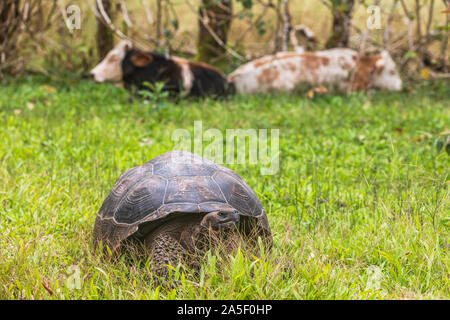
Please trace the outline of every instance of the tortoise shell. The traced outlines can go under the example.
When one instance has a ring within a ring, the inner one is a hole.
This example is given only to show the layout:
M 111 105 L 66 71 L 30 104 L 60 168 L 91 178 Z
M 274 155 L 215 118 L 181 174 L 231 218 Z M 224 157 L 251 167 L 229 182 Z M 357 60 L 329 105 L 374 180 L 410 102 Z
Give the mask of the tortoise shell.
M 104 201 L 95 220 L 94 231 L 94 238 L 97 243 L 102 242 L 109 247 L 111 251 L 115 251 L 123 241 L 131 237 L 142 238 L 160 221 L 175 213 L 204 214 L 223 209 L 236 209 L 240 215 L 253 218 L 258 230 L 270 234 L 270 229 L 265 211 L 256 195 L 240 176 L 231 170 L 188 152 L 172 151 L 159 156 L 141 165 L 128 170 L 121 175 Z

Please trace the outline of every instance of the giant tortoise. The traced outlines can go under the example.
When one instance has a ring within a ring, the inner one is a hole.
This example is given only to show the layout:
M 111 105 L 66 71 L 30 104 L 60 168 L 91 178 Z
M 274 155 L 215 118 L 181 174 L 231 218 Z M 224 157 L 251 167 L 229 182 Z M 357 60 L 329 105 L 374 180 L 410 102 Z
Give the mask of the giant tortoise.
M 184 256 L 195 250 L 199 239 L 229 232 L 236 233 L 254 245 L 255 238 L 260 237 L 269 249 L 272 244 L 272 237 L 265 211 L 256 195 L 238 174 L 231 170 L 188 152 L 172 151 L 159 156 L 141 165 L 128 170 L 121 175 L 104 201 L 95 220 L 94 231 L 94 242 L 96 246 L 101 243 L 113 253 L 131 241 L 137 241 L 144 244 L 151 256 L 156 273 L 162 273 L 167 264 L 175 264 Z

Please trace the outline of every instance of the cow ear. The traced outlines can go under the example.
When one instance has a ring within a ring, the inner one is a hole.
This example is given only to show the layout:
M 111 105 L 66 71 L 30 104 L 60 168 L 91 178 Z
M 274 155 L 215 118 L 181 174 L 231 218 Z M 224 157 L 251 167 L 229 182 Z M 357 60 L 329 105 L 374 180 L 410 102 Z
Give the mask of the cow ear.
M 131 60 L 132 64 L 138 67 L 143 67 L 151 63 L 153 59 L 153 58 L 150 54 L 144 53 L 135 53 L 131 58 Z

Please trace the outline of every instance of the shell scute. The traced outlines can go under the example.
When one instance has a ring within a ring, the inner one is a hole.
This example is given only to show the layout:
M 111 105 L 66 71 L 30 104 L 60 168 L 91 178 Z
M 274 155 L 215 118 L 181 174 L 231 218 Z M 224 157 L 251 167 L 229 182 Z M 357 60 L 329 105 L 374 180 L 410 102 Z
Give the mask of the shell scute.
M 242 213 L 246 215 L 252 216 L 259 215 L 258 211 L 262 211 L 262 207 L 258 199 L 254 193 L 250 188 L 241 178 L 237 179 L 236 177 L 231 175 L 227 172 L 223 171 L 219 171 L 214 175 L 214 179 L 220 187 L 228 203 Z
M 226 202 L 218 187 L 214 182 L 210 176 L 199 176 L 197 177 L 183 177 L 171 179 L 169 180 L 164 203 L 172 203 L 181 202 L 194 203 L 198 204 L 204 202 Z
M 147 177 L 152 175 L 152 167 L 145 167 L 139 166 L 130 169 L 121 174 L 114 185 L 112 189 L 103 203 L 99 213 L 104 217 L 113 217 L 117 209 L 117 206 L 127 194 L 127 190 L 132 189 L 134 185 L 138 183 Z
M 200 163 L 186 163 L 170 162 L 168 163 L 158 163 L 154 165 L 154 173 L 168 179 L 176 177 L 188 177 L 207 176 L 211 176 L 217 170 L 212 167 L 207 165 L 203 165 Z
M 162 195 L 164 194 L 167 182 L 168 181 L 158 176 L 151 176 L 140 180 L 139 184 L 135 184 L 133 188 L 129 190 L 124 198 L 122 198 L 114 215 L 115 220 L 119 223 L 133 224 L 145 218 L 154 212 L 163 204 L 162 199 L 163 201 Z

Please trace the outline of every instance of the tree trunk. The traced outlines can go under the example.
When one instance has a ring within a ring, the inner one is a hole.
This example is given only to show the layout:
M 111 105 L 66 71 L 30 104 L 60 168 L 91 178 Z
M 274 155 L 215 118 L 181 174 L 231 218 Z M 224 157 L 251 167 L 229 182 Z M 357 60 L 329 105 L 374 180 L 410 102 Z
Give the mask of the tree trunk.
M 14 52 L 16 49 L 16 41 L 17 37 L 16 32 L 19 26 L 21 21 L 20 14 L 20 0 L 3 0 L 0 4 L 0 77 L 4 71 L 5 72 L 11 71 L 13 67 L 11 64 L 10 57 L 13 58 L 16 56 Z
M 96 40 L 98 56 L 99 60 L 102 60 L 113 47 L 113 33 L 108 26 L 105 21 L 101 18 L 97 17 L 97 27 Z M 97 7 L 97 11 L 101 13 L 101 8 L 99 8 L 99 2 L 101 2 L 104 11 L 109 18 L 113 21 L 113 17 L 111 16 L 112 10 L 112 0 L 96 0 Z
M 198 53 L 198 60 L 218 64 L 225 62 L 227 37 L 232 18 L 232 0 L 221 0 L 218 2 L 214 0 L 203 0 L 199 9 L 199 18 Z
M 18 23 L 17 21 L 20 14 L 19 9 L 19 0 L 4 0 L 0 5 L 0 46 L 7 40 L 8 35 L 14 30 Z
M 291 26 L 291 16 L 289 10 L 289 0 L 283 0 L 283 21 L 282 42 L 282 51 L 286 51 L 288 50 L 289 36 L 292 27 Z
M 449 72 L 450 68 L 448 67 L 447 56 L 447 48 L 449 37 L 449 30 L 447 29 L 448 30 L 443 30 L 443 36 L 440 49 L 440 55 L 439 59 L 443 67 L 443 72 Z M 446 26 L 450 25 L 450 13 L 449 13 L 447 14 L 446 15 Z
M 354 5 L 354 0 L 333 0 L 332 3 L 332 9 L 333 19 L 332 26 L 331 35 L 327 41 L 325 46 L 328 48 L 341 47 L 348 47 L 351 27 L 352 13 Z

